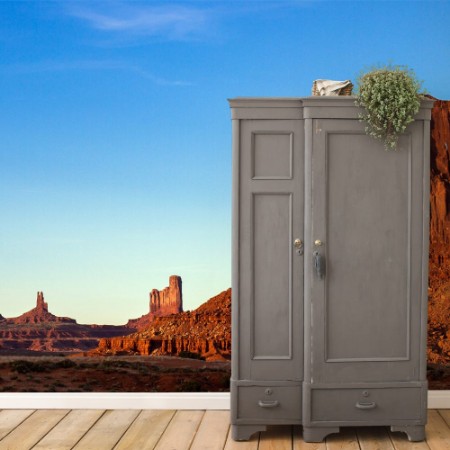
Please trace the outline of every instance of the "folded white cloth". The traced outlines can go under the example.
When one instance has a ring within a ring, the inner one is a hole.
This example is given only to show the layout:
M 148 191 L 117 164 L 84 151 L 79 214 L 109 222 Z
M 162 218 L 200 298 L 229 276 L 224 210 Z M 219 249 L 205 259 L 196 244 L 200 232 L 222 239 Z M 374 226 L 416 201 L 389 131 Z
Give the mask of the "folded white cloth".
M 315 83 L 318 94 L 314 91 L 314 86 L 313 89 L 313 95 L 328 96 L 336 96 L 340 94 L 341 90 L 351 84 L 351 80 L 340 81 L 319 79 L 314 82 L 313 87 Z

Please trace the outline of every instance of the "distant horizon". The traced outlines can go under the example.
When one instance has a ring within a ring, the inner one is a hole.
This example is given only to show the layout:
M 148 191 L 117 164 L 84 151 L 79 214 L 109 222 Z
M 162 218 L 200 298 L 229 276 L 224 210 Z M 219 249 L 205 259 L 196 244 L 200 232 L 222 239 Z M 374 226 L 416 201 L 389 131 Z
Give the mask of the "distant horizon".
M 37 290 L 34 297 L 33 306 L 14 315 L 7 315 L 0 311 L 0 315 L 7 319 L 13 319 L 19 317 L 23 314 L 35 308 L 36 306 L 36 299 L 39 292 L 42 292 L 46 303 L 48 304 L 48 311 L 56 316 L 61 317 L 67 317 L 73 319 L 75 319 L 78 324 L 89 325 L 118 325 L 118 326 L 126 324 L 130 319 L 136 319 L 140 317 L 149 313 L 149 296 L 152 289 L 158 289 L 159 291 L 163 290 L 166 286 L 158 288 L 153 288 L 148 292 L 146 305 L 147 309 L 137 316 L 135 317 L 129 317 L 125 318 L 123 322 L 111 323 L 101 322 L 97 321 L 93 321 L 87 322 L 78 320 L 77 317 L 66 315 L 68 314 L 55 314 L 53 306 L 53 302 L 47 298 L 45 290 Z M 197 306 L 195 306 L 188 308 L 185 307 L 184 294 L 184 285 L 182 289 L 183 297 L 183 312 L 191 311 L 196 309 L 209 300 L 219 294 L 231 288 L 231 286 L 223 289 L 210 297 L 203 300 L 199 302 Z M 181 276 L 182 280 L 184 278 Z

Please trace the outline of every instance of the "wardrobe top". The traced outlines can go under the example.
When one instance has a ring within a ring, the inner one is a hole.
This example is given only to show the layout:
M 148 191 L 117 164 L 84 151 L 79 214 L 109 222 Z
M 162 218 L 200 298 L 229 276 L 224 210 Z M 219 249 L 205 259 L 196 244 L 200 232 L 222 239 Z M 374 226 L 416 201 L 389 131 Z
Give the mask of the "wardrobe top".
M 355 105 L 355 96 L 312 96 L 310 97 L 239 97 L 228 99 L 232 114 L 232 119 L 292 119 L 325 118 L 358 119 L 358 114 L 364 110 Z M 421 108 L 415 118 L 417 120 L 430 120 L 431 116 L 431 109 L 433 105 L 433 100 L 427 99 L 421 100 Z

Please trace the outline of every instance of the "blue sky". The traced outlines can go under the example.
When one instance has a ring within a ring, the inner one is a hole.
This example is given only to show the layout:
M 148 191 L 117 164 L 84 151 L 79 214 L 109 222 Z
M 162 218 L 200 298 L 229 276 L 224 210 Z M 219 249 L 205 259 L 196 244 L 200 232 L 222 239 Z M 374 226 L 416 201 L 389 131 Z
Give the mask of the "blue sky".
M 185 309 L 192 309 L 231 285 L 230 275 L 231 195 L 231 124 L 227 99 L 236 96 L 308 96 L 314 78 L 355 79 L 361 70 L 378 63 L 404 64 L 414 69 L 429 93 L 439 98 L 450 99 L 450 1 L 245 1 L 156 2 L 152 1 L 0 1 L 0 291 L 0 313 L 10 318 L 34 306 L 36 291 L 43 290 L 52 312 L 77 319 L 81 323 L 123 323 L 148 311 L 148 291 L 166 286 L 172 273 L 183 277 Z

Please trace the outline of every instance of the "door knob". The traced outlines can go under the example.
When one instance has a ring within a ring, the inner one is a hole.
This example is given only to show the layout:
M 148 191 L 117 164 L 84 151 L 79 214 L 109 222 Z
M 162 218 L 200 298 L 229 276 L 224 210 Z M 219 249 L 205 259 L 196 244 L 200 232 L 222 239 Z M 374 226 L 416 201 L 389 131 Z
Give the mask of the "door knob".
M 297 239 L 294 240 L 294 247 L 296 248 L 296 252 L 300 255 L 304 254 L 303 253 L 303 242 L 302 240 L 297 238 Z
M 318 239 L 314 241 L 314 245 L 317 246 L 322 246 L 323 244 L 324 243 L 320 240 Z

